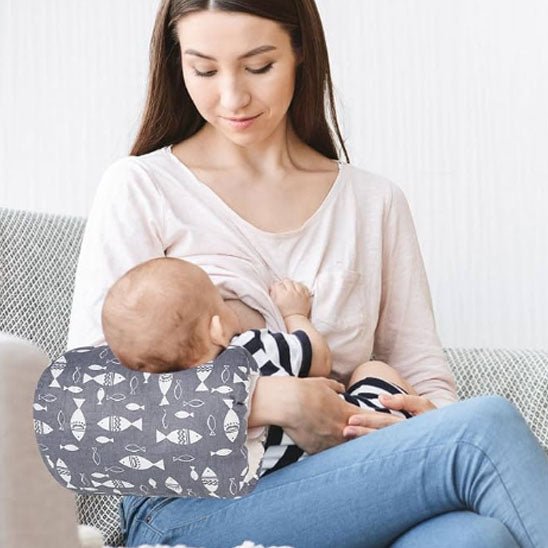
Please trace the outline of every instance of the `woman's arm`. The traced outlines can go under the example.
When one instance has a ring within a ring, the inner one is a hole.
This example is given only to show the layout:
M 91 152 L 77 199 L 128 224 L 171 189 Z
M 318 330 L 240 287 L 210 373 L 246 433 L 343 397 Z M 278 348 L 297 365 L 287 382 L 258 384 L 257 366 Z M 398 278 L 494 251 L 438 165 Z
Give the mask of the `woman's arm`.
M 134 157 L 127 157 L 117 161 L 106 169 L 98 186 L 91 209 L 88 215 L 77 266 L 67 345 L 68 349 L 83 346 L 95 346 L 105 343 L 101 322 L 101 309 L 106 294 L 111 285 L 129 269 L 144 261 L 165 255 L 165 247 L 163 242 L 164 200 L 153 181 Z
M 399 187 L 392 185 L 392 196 L 386 207 L 383 222 L 382 273 L 382 287 L 379 317 L 376 328 L 373 352 L 376 359 L 386 362 L 393 367 L 414 387 L 418 394 L 427 398 L 439 407 L 457 401 L 454 375 L 450 370 L 437 333 L 429 287 L 414 225 L 407 200 Z
M 272 376 L 259 378 L 252 398 L 251 411 L 248 421 L 248 427 L 262 426 L 275 424 L 282 427 L 292 440 L 309 454 L 313 454 L 346 441 L 343 435 L 343 430 L 350 416 L 357 414 L 357 408 L 343 399 L 337 394 L 345 390 L 344 385 L 332 379 L 318 377 L 314 378 L 282 377 Z M 363 413 L 372 414 L 364 409 Z

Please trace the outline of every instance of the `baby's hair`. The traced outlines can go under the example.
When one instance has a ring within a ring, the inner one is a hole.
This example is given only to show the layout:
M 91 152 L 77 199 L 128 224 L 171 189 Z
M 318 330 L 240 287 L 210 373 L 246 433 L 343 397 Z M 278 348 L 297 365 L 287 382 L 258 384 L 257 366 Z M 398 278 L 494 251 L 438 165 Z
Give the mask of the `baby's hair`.
M 195 365 L 205 351 L 205 342 L 200 331 L 201 324 L 212 310 L 209 296 L 197 288 L 197 283 L 201 281 L 200 276 L 208 276 L 199 267 L 177 258 L 161 257 L 141 263 L 129 270 L 111 286 L 105 298 L 101 316 L 104 335 L 112 351 L 125 366 L 138 370 L 156 368 L 162 372 Z M 172 341 L 169 345 L 162 337 L 166 336 Z

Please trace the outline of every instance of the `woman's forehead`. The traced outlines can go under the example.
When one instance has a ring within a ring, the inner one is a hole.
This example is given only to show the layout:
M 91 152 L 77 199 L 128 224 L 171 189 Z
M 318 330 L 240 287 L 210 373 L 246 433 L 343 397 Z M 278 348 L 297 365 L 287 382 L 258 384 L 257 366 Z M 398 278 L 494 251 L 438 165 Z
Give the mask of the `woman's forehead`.
M 237 12 L 225 12 L 208 10 L 192 13 L 181 18 L 177 24 L 177 32 L 181 46 L 184 50 L 189 49 L 213 58 L 220 56 L 243 56 L 262 46 L 272 46 L 280 50 L 289 43 L 289 37 L 287 33 L 277 22 L 245 13 Z

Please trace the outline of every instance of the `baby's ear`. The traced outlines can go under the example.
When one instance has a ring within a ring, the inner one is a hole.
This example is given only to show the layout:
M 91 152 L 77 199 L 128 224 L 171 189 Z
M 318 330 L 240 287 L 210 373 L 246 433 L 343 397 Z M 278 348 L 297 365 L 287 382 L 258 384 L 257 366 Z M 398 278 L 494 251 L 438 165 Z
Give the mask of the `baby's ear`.
M 219 315 L 214 315 L 211 319 L 209 328 L 210 338 L 213 343 L 219 346 L 226 346 L 224 328 L 221 319 Z

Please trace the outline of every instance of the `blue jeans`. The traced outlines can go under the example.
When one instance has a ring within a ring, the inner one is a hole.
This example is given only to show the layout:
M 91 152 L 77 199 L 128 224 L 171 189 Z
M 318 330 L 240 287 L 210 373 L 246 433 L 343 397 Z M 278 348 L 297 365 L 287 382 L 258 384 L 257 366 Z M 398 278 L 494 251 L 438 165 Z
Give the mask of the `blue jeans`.
M 399 548 L 420 547 L 548 547 L 548 458 L 516 407 L 500 396 L 483 396 L 464 401 L 420 415 L 308 457 L 260 479 L 253 493 L 239 499 L 217 499 L 124 497 L 121 509 L 128 547 L 140 544 L 186 544 L 199 547 L 224 548 L 235 546 L 246 540 L 265 545 L 289 545 L 298 548 L 395 546 Z

